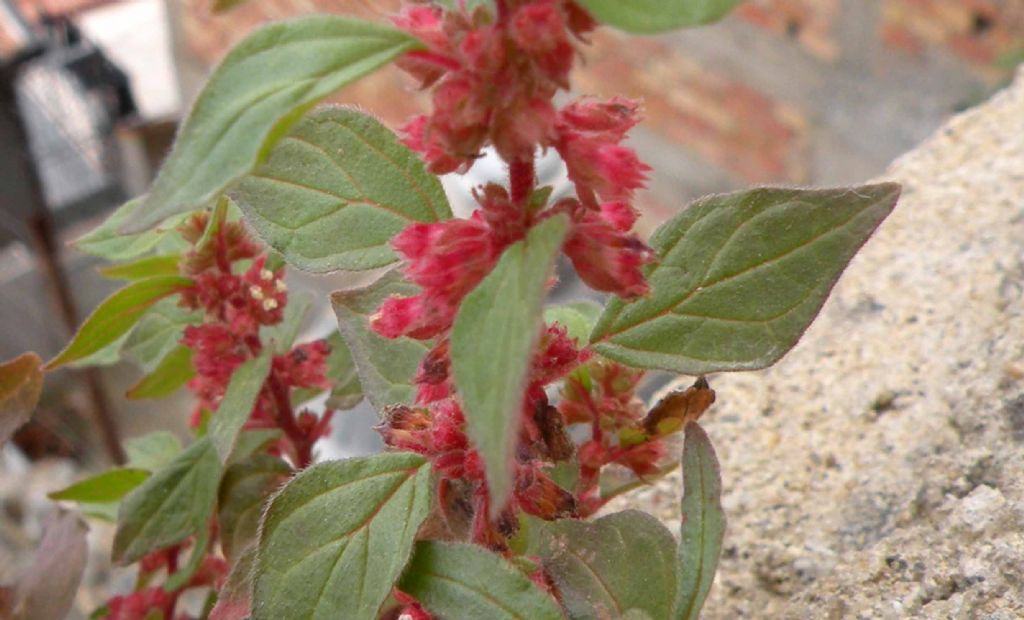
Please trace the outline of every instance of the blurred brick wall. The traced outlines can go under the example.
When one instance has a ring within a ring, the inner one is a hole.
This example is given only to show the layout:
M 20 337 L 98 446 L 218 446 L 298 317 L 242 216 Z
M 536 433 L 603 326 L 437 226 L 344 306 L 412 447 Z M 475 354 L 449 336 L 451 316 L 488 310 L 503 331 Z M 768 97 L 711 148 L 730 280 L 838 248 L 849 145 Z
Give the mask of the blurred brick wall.
M 573 81 L 576 92 L 603 95 L 620 93 L 644 99 L 647 119 L 635 138 L 636 146 L 656 170 L 645 202 L 665 217 L 690 197 L 760 183 L 823 184 L 861 181 L 880 173 L 889 161 L 927 137 L 951 113 L 982 96 L 1005 75 L 993 65 L 1000 56 L 1024 47 L 1024 0 L 750 0 L 723 22 L 716 26 L 639 39 L 604 28 L 596 34 Z M 398 0 L 255 0 L 225 16 L 210 15 L 209 0 L 167 0 L 177 17 L 178 52 L 196 87 L 209 66 L 235 41 L 264 21 L 320 11 L 354 14 L 369 19 L 383 19 L 398 6 Z M 364 106 L 393 125 L 425 103 L 400 73 L 389 68 L 347 89 L 338 99 Z

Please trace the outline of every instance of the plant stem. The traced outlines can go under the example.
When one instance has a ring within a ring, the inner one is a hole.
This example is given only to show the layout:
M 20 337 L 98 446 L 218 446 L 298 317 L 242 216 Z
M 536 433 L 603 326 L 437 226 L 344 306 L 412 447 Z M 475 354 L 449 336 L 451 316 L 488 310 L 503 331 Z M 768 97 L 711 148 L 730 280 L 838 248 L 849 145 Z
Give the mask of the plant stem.
M 510 194 L 511 202 L 515 205 L 523 205 L 528 199 L 534 187 L 535 181 L 534 160 L 518 160 L 509 163 Z

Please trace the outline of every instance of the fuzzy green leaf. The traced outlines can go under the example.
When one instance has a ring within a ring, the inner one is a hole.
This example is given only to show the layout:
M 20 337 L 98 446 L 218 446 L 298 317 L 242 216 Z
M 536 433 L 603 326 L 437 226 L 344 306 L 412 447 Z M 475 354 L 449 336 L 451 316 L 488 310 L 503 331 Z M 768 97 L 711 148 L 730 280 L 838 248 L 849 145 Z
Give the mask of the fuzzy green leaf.
M 136 198 L 124 204 L 98 226 L 73 242 L 74 246 L 82 252 L 112 261 L 127 261 L 144 255 L 152 251 L 169 237 L 174 235 L 174 228 L 184 219 L 183 215 L 169 220 L 159 227 L 136 234 L 123 234 L 120 229 L 129 220 L 129 216 L 137 210 L 143 202 L 143 198 Z
M 226 557 L 232 561 L 243 550 L 255 541 L 264 505 L 272 493 L 288 479 L 292 472 L 288 464 L 276 457 L 266 454 L 254 454 L 247 459 L 228 467 L 224 474 L 219 493 L 219 519 L 221 542 Z
M 140 232 L 174 215 L 201 206 L 254 167 L 265 157 L 268 150 L 309 107 L 343 86 L 375 70 L 420 43 L 405 33 L 390 27 L 330 15 L 314 15 L 268 25 L 251 34 L 230 51 L 211 76 L 188 115 L 170 153 L 143 204 L 128 215 L 127 232 Z
M 596 352 L 627 365 L 697 375 L 725 371 L 761 369 L 774 363 L 793 347 L 816 316 L 846 265 L 895 206 L 901 187 L 890 183 L 853 188 L 820 190 L 761 189 L 700 199 L 657 230 L 651 242 L 660 260 L 646 271 L 652 295 L 630 303 L 615 298 L 608 304 L 591 337 Z
M 338 318 L 340 332 L 348 346 L 365 395 L 378 412 L 393 404 L 413 404 L 416 391 L 412 381 L 421 362 L 429 347 L 424 341 L 407 338 L 388 339 L 379 335 L 370 328 L 369 319 L 387 298 L 394 295 L 407 296 L 418 293 L 418 288 L 403 281 L 400 272 L 390 271 L 373 283 L 363 288 L 335 292 L 332 296 L 332 303 Z
M 152 372 L 148 374 L 126 392 L 126 397 L 131 400 L 164 398 L 172 394 L 196 375 L 192 362 L 192 350 L 184 346 L 178 346 L 171 350 Z
M 128 332 L 151 306 L 161 299 L 178 292 L 192 285 L 192 280 L 177 276 L 160 276 L 135 282 L 117 291 L 98 306 L 82 325 L 72 340 L 61 353 L 47 364 L 46 368 L 49 370 L 86 357 L 102 349 Z
M 326 339 L 331 348 L 331 352 L 327 359 L 326 375 L 331 382 L 332 388 L 326 406 L 336 410 L 351 410 L 363 400 L 363 393 L 352 355 L 347 345 L 339 332 L 334 332 Z
M 25 353 L 10 361 L 0 364 L 0 448 L 12 436 L 17 429 L 28 421 L 38 402 L 42 391 L 43 381 L 42 360 L 34 353 Z
M 134 468 L 139 468 L 154 472 L 162 468 L 172 461 L 182 450 L 182 445 L 177 436 L 168 431 L 156 431 L 142 436 L 132 438 L 124 440 L 124 446 L 128 461 L 127 466 Z
M 511 490 L 511 472 L 526 378 L 535 343 L 541 329 L 543 304 L 546 286 L 568 227 L 567 219 L 562 215 L 547 220 L 533 228 L 527 237 L 507 248 L 492 271 L 462 302 L 452 328 L 451 343 L 452 373 L 465 408 L 467 431 L 485 461 L 492 510 L 500 510 Z
M 414 537 L 430 509 L 430 469 L 425 460 L 414 454 L 393 453 L 318 464 L 301 472 L 273 498 L 262 523 L 252 620 L 334 620 L 343 611 L 347 620 L 375 620 L 413 550 Z
M 203 318 L 202 312 L 189 310 L 178 305 L 178 299 L 170 298 L 160 301 L 148 310 L 127 337 L 122 346 L 120 352 L 127 359 L 135 363 L 144 369 L 151 371 L 173 350 L 178 346 L 186 326 L 200 323 Z
M 94 503 L 104 503 L 117 501 L 144 482 L 150 475 L 149 470 L 130 468 L 116 468 L 77 482 L 64 489 L 47 494 L 50 499 Z
M 428 611 L 436 616 L 451 620 L 562 620 L 564 616 L 552 597 L 538 588 L 529 578 L 505 559 L 476 545 L 424 541 L 417 544 L 415 554 L 399 585 L 399 589 L 420 601 Z
M 531 530 L 531 536 L 538 536 L 535 551 L 560 591 L 562 604 L 571 620 L 598 618 L 618 618 L 631 609 L 639 609 L 654 618 L 668 618 L 672 607 L 676 583 L 676 544 L 672 535 L 658 520 L 644 512 L 630 510 L 609 515 L 592 522 L 565 520 L 553 522 L 536 522 Z
M 686 426 L 682 461 L 683 485 L 681 537 L 678 552 L 678 560 L 676 597 L 671 618 L 678 620 L 698 620 L 701 609 L 713 583 L 722 546 L 726 524 L 726 519 L 721 506 L 721 495 L 722 489 L 719 464 L 709 438 L 698 424 L 691 423 Z
M 120 564 L 128 564 L 136 561 L 149 552 L 176 543 L 207 528 L 216 500 L 222 469 L 216 450 L 207 438 L 202 438 L 178 455 L 168 464 L 127 495 L 121 503 L 112 554 L 113 560 Z
M 232 194 L 256 233 L 292 265 L 313 272 L 372 269 L 393 263 L 398 259 L 390 245 L 391 238 L 412 222 L 435 222 L 452 217 L 442 185 L 436 176 L 427 172 L 420 158 L 399 142 L 393 132 L 371 116 L 351 108 L 325 107 L 308 114 L 270 151 L 269 160 L 243 179 Z
M 232 376 L 225 393 L 216 411 L 211 417 L 208 427 L 208 435 L 222 462 L 226 462 L 231 454 L 243 426 L 249 420 L 263 386 L 270 372 L 273 352 L 268 348 L 263 351 L 261 355 L 245 362 L 236 369 Z
M 281 430 L 274 428 L 264 428 L 260 429 L 244 430 L 240 432 L 226 465 L 230 466 L 245 461 L 259 451 L 262 451 L 272 443 L 280 439 L 284 435 Z
M 681 28 L 698 26 L 718 21 L 744 0 L 579 0 L 580 5 L 589 11 L 598 21 L 625 31 L 640 34 L 652 34 L 666 32 Z

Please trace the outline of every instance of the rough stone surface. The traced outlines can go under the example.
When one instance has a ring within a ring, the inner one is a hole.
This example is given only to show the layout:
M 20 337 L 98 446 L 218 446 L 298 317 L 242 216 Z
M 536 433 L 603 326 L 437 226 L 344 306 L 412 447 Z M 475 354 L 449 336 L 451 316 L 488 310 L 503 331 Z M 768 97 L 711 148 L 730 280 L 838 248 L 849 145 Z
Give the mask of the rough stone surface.
M 722 458 L 729 523 L 721 569 L 704 615 L 709 620 L 744 618 L 889 619 L 905 618 L 1006 620 L 1024 617 L 1024 115 L 1024 71 L 1013 86 L 982 106 L 953 119 L 928 142 L 895 162 L 884 177 L 906 186 L 899 207 L 848 269 L 822 313 L 795 350 L 776 367 L 762 372 L 711 377 L 719 399 L 703 421 Z M 672 476 L 626 502 L 655 512 L 675 529 L 680 477 Z

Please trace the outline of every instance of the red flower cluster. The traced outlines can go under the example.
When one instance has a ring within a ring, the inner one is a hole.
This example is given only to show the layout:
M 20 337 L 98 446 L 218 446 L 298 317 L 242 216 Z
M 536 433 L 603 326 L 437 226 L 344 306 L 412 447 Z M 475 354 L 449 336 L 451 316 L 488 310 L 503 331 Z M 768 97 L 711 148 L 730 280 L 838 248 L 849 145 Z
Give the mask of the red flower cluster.
M 464 430 L 465 418 L 458 400 L 449 396 L 451 389 L 448 367 L 447 342 L 444 341 L 425 357 L 418 374 L 419 400 L 424 407 L 393 406 L 388 410 L 385 420 L 378 428 L 388 446 L 421 454 L 429 458 L 442 479 L 442 494 L 463 493 L 463 503 L 442 497 L 439 506 L 472 506 L 472 535 L 474 540 L 495 548 L 504 548 L 512 526 L 491 523 L 488 518 L 490 512 L 483 463 L 479 454 L 472 448 Z M 573 495 L 552 482 L 543 465 L 572 456 L 572 448 L 558 412 L 549 406 L 544 387 L 559 380 L 589 356 L 588 352 L 579 350 L 562 327 L 556 324 L 546 328 L 534 357 L 523 407 L 523 420 L 512 501 L 504 510 L 510 519 L 519 509 L 547 520 L 574 515 L 576 511 Z
M 199 424 L 202 414 L 215 412 L 237 368 L 246 361 L 260 354 L 263 346 L 259 329 L 281 323 L 288 298 L 282 270 L 274 271 L 266 268 L 266 257 L 238 223 L 210 218 L 206 213 L 200 213 L 192 217 L 181 229 L 183 237 L 193 243 L 193 248 L 182 257 L 181 272 L 193 279 L 195 285 L 183 293 L 180 302 L 184 307 L 204 312 L 204 323 L 185 328 L 181 344 L 191 349 L 196 376 L 187 383 L 199 400 L 193 416 L 193 425 Z M 287 397 L 291 390 L 307 388 L 327 389 L 331 386 L 325 375 L 329 345 L 323 340 L 294 346 L 290 352 L 273 357 L 270 377 L 263 387 L 247 427 L 272 428 L 292 424 L 304 434 L 301 443 L 307 447 L 329 431 L 330 412 L 321 419 L 306 410 L 294 420 Z M 282 442 L 280 449 L 298 459 L 298 447 Z M 245 259 L 253 261 L 245 271 L 236 274 L 234 266 Z M 283 405 L 288 412 L 280 412 Z
M 371 320 L 372 327 L 384 337 L 436 338 L 435 345 L 422 361 L 417 377 L 417 407 L 392 407 L 380 430 L 389 446 L 426 455 L 442 477 L 440 504 L 470 512 L 473 540 L 503 549 L 518 509 L 548 519 L 578 514 L 577 497 L 551 481 L 545 467 L 573 455 L 576 449 L 566 430 L 566 421 L 606 425 L 601 412 L 593 411 L 570 420 L 548 402 L 546 387 L 564 378 L 590 358 L 558 325 L 546 328 L 539 341 L 524 394 L 513 498 L 495 522 L 491 522 L 482 460 L 465 436 L 463 412 L 450 377 L 449 332 L 462 299 L 489 273 L 509 245 L 525 237 L 534 224 L 559 212 L 568 215 L 573 225 L 563 248 L 583 280 L 592 288 L 630 298 L 646 294 L 649 288 L 640 269 L 653 260 L 653 252 L 632 231 L 637 216 L 630 203 L 636 190 L 642 187 L 649 169 L 623 141 L 638 120 L 639 104 L 620 98 L 602 101 L 585 97 L 557 111 L 552 99 L 559 88 L 566 88 L 577 41 L 596 24 L 571 0 L 500 0 L 494 15 L 482 8 L 472 13 L 422 6 L 408 7 L 394 22 L 423 41 L 428 49 L 405 55 L 400 64 L 427 88 L 433 88 L 433 112 L 413 119 L 404 129 L 406 144 L 421 153 L 433 173 L 465 171 L 489 143 L 510 166 L 510 191 L 492 184 L 475 193 L 480 209 L 469 218 L 411 225 L 393 240 L 394 249 L 405 259 L 405 278 L 422 289 L 416 296 L 388 298 Z M 527 201 L 534 184 L 532 163 L 537 149 L 555 148 L 564 159 L 578 198 L 564 199 L 548 208 Z M 631 461 L 641 448 L 614 453 L 599 433 L 582 454 L 589 468 L 615 461 L 643 469 L 644 464 Z M 640 414 L 628 385 L 628 420 Z M 606 408 L 621 394 L 596 394 Z M 596 478 L 580 488 L 590 493 Z
M 634 393 L 645 373 L 602 359 L 594 359 L 565 380 L 558 409 L 568 424 L 588 424 L 591 428 L 591 438 L 580 446 L 577 455 L 581 471 L 576 492 L 583 516 L 592 514 L 604 504 L 599 493 L 599 474 L 606 465 L 615 464 L 631 469 L 637 476 L 644 477 L 656 474 L 665 456 L 665 444 L 658 438 L 643 436 L 639 431 L 646 413 L 646 406 Z
M 406 8 L 394 23 L 424 41 L 428 51 L 410 53 L 398 63 L 420 81 L 423 87 L 433 87 L 434 114 L 414 117 L 404 128 L 407 144 L 424 155 L 431 171 L 439 174 L 468 169 L 484 146 L 490 142 L 506 161 L 532 161 L 537 145 L 551 145 L 556 139 L 557 114 L 551 99 L 559 88 L 566 88 L 574 54 L 572 35 L 579 37 L 593 28 L 595 23 L 570 0 L 502 0 L 496 20 L 483 8 L 470 15 L 460 11 L 443 11 L 436 7 L 415 6 Z

